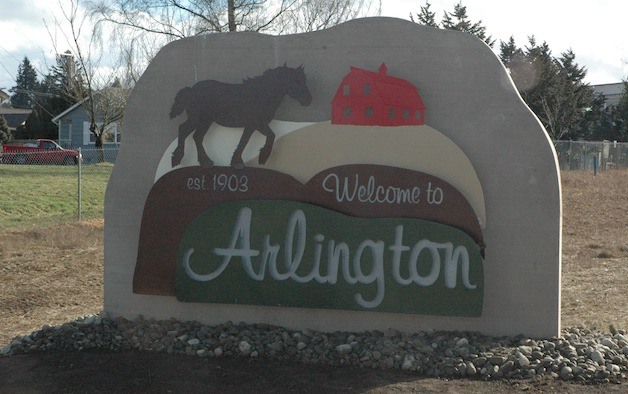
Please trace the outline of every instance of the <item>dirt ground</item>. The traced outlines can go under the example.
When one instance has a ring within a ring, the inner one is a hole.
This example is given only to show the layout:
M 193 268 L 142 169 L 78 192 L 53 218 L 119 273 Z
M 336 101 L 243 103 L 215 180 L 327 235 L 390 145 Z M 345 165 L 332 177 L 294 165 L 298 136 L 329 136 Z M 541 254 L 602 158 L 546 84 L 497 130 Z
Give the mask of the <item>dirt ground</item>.
M 462 392 L 495 393 L 518 391 L 582 393 L 628 392 L 628 384 L 582 385 L 547 378 L 509 381 L 448 380 L 425 378 L 405 372 L 297 365 L 262 359 L 221 358 L 214 359 L 128 351 L 123 352 L 41 353 L 0 358 L 0 392 L 317 392 Z M 23 230 L 0 231 L 0 348 L 15 336 L 29 333 L 45 324 L 57 325 L 82 316 L 99 312 L 102 308 L 103 225 L 102 220 Z M 610 324 L 619 329 L 628 329 L 628 170 L 598 173 L 563 172 L 564 225 L 563 230 L 562 326 L 581 326 L 607 331 Z
M 628 384 L 580 385 L 549 378 L 530 380 L 496 381 L 482 381 L 465 379 L 447 380 L 420 377 L 414 374 L 397 371 L 368 370 L 348 367 L 338 368 L 299 365 L 260 359 L 248 359 L 230 358 L 212 359 L 156 353 L 130 352 L 106 353 L 98 352 L 38 354 L 15 356 L 0 358 L 0 392 L 25 392 L 58 393 L 89 392 L 180 393 L 203 392 L 238 393 L 256 392 L 281 393 L 291 392 L 306 393 L 379 393 L 402 392 L 443 393 L 482 393 L 539 392 L 582 393 L 625 393 Z

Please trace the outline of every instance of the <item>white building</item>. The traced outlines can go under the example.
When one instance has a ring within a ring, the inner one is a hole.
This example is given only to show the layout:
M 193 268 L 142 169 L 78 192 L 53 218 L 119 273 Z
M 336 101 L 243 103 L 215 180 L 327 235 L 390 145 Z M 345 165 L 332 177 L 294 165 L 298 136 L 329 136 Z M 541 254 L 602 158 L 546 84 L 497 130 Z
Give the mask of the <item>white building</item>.
M 602 95 L 606 98 L 605 108 L 618 105 L 622 94 L 624 90 L 624 85 L 623 81 L 618 83 L 613 83 L 597 85 L 593 85 L 591 86 L 594 90 L 595 95 Z

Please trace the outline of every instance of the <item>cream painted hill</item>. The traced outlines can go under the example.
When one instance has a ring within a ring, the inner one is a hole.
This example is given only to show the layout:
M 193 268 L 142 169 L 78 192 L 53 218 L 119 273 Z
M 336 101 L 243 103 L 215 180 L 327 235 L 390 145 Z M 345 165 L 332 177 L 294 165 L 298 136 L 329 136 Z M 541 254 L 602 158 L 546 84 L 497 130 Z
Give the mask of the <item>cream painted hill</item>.
M 300 128 L 293 131 L 276 140 L 271 156 L 265 165 L 259 166 L 257 156 L 247 162 L 247 166 L 271 169 L 291 175 L 302 183 L 306 182 L 319 172 L 332 167 L 350 164 L 370 164 L 400 167 L 422 172 L 436 176 L 448 182 L 462 193 L 475 211 L 481 227 L 484 228 L 486 222 L 484 196 L 478 177 L 469 159 L 454 142 L 430 126 L 401 126 L 393 127 L 334 125 L 327 121 Z

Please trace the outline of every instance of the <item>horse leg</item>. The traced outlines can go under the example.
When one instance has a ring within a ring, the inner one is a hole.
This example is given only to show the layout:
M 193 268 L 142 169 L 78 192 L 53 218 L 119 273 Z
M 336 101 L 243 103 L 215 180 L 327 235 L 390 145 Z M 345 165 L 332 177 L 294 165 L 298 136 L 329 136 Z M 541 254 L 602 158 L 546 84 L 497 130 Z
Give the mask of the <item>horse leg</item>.
M 265 164 L 271 153 L 275 137 L 275 133 L 272 130 L 268 125 L 264 125 L 257 129 L 266 137 L 265 145 L 260 149 L 259 164 Z
M 214 164 L 207 154 L 203 146 L 203 139 L 212 123 L 211 119 L 210 121 L 202 123 L 196 130 L 194 134 L 193 138 L 195 142 L 197 150 L 197 154 L 198 160 L 201 166 L 205 168 L 211 168 Z
M 194 131 L 194 127 L 189 120 L 179 125 L 178 136 L 178 141 L 177 146 L 173 152 L 171 161 L 172 167 L 177 166 L 181 161 L 184 155 L 184 151 L 185 139 Z
M 248 143 L 253 132 L 254 132 L 254 128 L 250 127 L 246 127 L 238 144 L 236 149 L 233 154 L 231 161 L 231 166 L 236 169 L 244 169 L 244 163 L 242 158 L 242 154 L 244 149 Z

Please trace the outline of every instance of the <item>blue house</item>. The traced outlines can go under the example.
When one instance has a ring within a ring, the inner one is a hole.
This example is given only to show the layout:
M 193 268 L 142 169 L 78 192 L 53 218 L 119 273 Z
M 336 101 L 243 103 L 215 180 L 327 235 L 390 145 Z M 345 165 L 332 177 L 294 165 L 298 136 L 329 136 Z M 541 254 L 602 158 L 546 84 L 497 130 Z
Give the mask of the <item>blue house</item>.
M 87 98 L 82 101 L 75 104 L 52 119 L 53 122 L 58 125 L 58 142 L 63 148 L 76 149 L 80 148 L 89 150 L 95 148 L 95 135 L 89 131 L 90 121 L 88 114 L 81 105 Z M 111 148 L 117 148 L 121 141 L 121 134 L 120 121 L 109 124 L 104 135 L 104 149 Z

